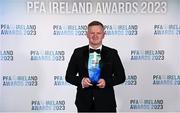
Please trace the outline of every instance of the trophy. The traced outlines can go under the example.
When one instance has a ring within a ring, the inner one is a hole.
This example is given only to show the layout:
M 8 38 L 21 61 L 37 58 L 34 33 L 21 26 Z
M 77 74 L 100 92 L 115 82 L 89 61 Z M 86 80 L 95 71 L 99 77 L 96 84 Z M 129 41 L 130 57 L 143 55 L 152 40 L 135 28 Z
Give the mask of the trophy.
M 93 53 L 91 53 L 89 54 L 88 67 L 89 78 L 90 78 L 92 84 L 97 84 L 100 78 L 100 74 L 101 70 L 99 62 L 101 58 L 100 54 L 99 54 L 95 52 Z

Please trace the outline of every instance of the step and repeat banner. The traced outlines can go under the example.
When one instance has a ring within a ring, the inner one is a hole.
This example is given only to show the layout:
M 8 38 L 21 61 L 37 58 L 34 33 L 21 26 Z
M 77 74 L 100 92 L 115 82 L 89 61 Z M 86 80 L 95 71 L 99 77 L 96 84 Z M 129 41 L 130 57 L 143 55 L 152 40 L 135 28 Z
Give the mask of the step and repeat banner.
M 117 112 L 180 112 L 180 60 L 180 0 L 0 0 L 0 112 L 78 112 L 74 103 L 76 94 L 76 87 L 70 84 L 65 81 L 65 73 L 70 58 L 75 48 L 89 44 L 86 36 L 87 24 L 93 20 L 97 20 L 105 24 L 106 36 L 103 43 L 107 46 L 117 49 L 125 69 L 127 80 L 122 84 L 114 87 L 117 104 Z

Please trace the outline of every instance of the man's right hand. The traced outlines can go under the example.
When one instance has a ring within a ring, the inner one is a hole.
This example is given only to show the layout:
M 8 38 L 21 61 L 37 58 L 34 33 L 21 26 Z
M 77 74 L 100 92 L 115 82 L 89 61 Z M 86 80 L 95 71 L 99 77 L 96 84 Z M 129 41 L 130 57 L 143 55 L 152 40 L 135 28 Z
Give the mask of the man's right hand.
M 90 79 L 86 77 L 84 77 L 81 82 L 82 86 L 82 88 L 86 88 L 92 86 Z

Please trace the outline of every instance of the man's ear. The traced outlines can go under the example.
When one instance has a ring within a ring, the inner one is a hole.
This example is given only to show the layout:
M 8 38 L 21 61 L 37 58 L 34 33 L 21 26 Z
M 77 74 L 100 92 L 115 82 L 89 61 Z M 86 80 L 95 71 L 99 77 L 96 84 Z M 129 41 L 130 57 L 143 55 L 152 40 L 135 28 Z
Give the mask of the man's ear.
M 104 35 L 106 35 L 106 31 L 104 31 Z
M 86 36 L 88 39 L 88 31 L 86 31 Z
M 103 36 L 104 34 L 103 39 L 105 37 L 106 33 L 106 31 L 104 31 Z

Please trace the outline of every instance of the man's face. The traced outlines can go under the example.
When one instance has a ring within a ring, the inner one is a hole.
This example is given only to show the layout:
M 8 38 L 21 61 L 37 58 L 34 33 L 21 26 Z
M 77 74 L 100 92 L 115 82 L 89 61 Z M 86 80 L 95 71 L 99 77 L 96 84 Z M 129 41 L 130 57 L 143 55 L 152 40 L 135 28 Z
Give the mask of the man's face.
M 87 37 L 89 40 L 89 44 L 93 47 L 97 47 L 101 45 L 102 45 L 102 41 L 104 37 L 105 33 L 103 29 L 100 25 L 93 25 L 95 26 L 90 26 L 88 29 L 87 33 Z

